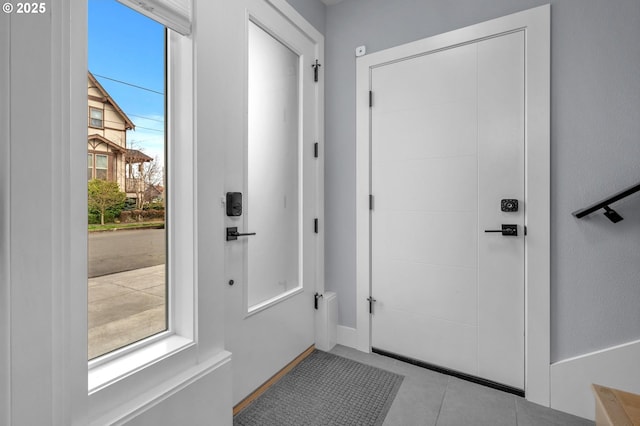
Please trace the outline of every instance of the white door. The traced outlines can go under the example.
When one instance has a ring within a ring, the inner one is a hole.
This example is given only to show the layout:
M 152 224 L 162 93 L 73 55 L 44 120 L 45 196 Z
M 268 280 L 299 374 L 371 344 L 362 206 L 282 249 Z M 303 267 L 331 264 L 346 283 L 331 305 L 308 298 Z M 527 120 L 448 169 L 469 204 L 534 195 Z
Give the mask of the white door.
M 371 215 L 371 291 L 375 300 L 372 318 L 372 347 L 519 389 L 524 389 L 524 213 L 525 206 L 524 157 L 524 33 L 517 32 L 390 63 L 371 70 L 372 105 L 371 112 L 371 189 L 374 199 Z M 502 225 L 513 225 L 518 236 L 487 231 L 502 230 Z
M 226 348 L 233 353 L 233 396 L 235 405 L 315 342 L 315 321 L 314 294 L 318 289 L 318 261 L 319 241 L 313 221 L 319 217 L 318 173 L 319 161 L 314 156 L 314 144 L 318 139 L 318 104 L 317 87 L 312 66 L 317 58 L 317 42 L 275 8 L 263 1 L 243 1 L 226 5 L 229 21 L 237 20 L 232 31 L 242 28 L 242 38 L 231 35 L 224 41 L 244 53 L 243 69 L 237 69 L 229 84 L 234 84 L 242 79 L 245 95 L 243 113 L 244 140 L 232 139 L 226 141 L 226 193 L 241 193 L 242 205 L 230 205 L 225 194 L 226 212 L 224 227 L 232 234 L 226 243 L 226 265 L 227 287 L 225 336 Z

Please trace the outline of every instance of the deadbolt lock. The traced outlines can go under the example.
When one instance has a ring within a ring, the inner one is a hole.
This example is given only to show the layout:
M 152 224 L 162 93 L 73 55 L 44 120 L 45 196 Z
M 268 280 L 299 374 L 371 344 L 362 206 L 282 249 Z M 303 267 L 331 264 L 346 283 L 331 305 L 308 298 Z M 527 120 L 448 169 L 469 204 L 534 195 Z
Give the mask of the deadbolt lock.
M 517 212 L 518 210 L 518 200 L 516 199 L 502 199 L 501 202 L 501 211 L 504 212 Z

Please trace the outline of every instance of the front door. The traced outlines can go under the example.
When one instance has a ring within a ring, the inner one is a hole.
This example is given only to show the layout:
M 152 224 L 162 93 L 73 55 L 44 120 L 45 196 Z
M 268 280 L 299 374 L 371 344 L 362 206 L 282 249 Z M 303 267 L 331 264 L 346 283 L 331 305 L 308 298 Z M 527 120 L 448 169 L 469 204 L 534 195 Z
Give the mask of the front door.
M 519 31 L 390 63 L 371 69 L 372 106 L 371 111 L 371 190 L 374 197 L 371 215 L 371 290 L 374 297 L 371 347 L 524 390 L 524 271 L 525 149 L 524 32 Z
M 319 235 L 315 226 L 315 218 L 319 218 L 318 185 L 319 162 L 314 155 L 314 146 L 319 133 L 317 84 L 312 66 L 317 58 L 318 40 L 314 40 L 276 8 L 263 1 L 243 1 L 226 4 L 228 20 L 244 21 L 228 25 L 242 28 L 243 38 L 232 35 L 225 42 L 246 53 L 243 69 L 238 69 L 229 84 L 244 79 L 245 92 L 243 120 L 244 141 L 231 139 L 226 141 L 225 228 L 227 290 L 225 339 L 227 348 L 233 355 L 233 396 L 235 405 L 315 342 L 314 293 L 322 290 L 318 281 Z

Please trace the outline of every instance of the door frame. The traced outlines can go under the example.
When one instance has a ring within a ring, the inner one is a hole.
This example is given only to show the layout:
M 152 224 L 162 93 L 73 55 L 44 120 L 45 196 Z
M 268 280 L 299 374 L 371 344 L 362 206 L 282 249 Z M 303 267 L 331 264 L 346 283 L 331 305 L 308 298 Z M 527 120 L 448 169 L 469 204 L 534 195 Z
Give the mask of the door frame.
M 550 382 L 549 378 L 550 360 L 550 4 L 531 9 L 381 51 L 358 58 L 356 64 L 356 295 L 356 348 L 362 351 L 371 352 L 371 321 L 368 298 L 371 290 L 371 222 L 369 200 L 371 192 L 371 118 L 369 102 L 372 69 L 397 61 L 517 31 L 525 32 L 525 201 L 526 208 L 525 218 L 528 234 L 525 243 L 525 357 L 525 395 L 528 400 L 548 407 L 550 403 Z

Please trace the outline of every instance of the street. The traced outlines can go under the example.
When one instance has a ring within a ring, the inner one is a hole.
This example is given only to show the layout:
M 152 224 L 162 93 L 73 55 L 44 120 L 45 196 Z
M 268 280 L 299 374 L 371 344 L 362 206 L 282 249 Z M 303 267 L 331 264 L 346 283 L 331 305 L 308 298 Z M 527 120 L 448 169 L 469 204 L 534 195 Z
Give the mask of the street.
M 128 230 L 97 232 L 91 232 L 88 236 L 88 277 L 90 278 L 163 264 L 165 263 L 165 253 L 166 249 L 164 229 L 147 229 L 143 230 Z

